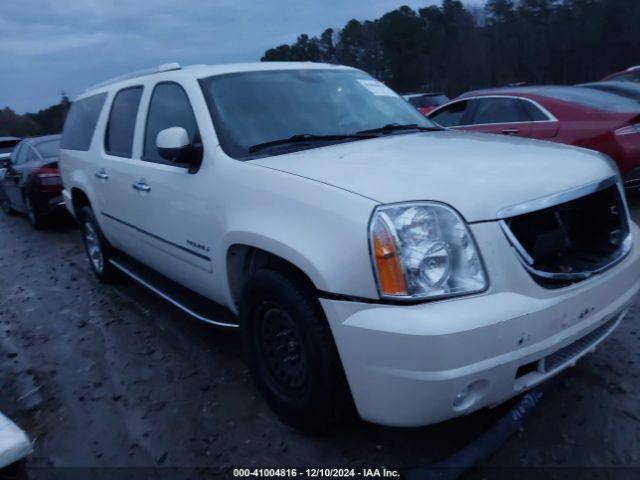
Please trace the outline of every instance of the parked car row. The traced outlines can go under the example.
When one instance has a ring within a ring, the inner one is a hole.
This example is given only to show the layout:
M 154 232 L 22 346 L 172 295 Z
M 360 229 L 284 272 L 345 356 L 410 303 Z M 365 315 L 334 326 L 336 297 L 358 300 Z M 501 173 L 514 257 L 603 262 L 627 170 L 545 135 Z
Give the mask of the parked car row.
M 430 111 L 427 116 L 440 126 L 463 131 L 473 131 L 531 138 L 550 141 L 591 149 L 605 154 L 615 161 L 622 175 L 627 189 L 640 190 L 640 84 L 629 81 L 621 82 L 618 75 L 612 75 L 612 80 L 571 86 L 530 86 L 526 84 L 467 92 L 453 100 Z M 627 73 L 640 73 L 640 69 L 635 68 Z
M 60 144 L 60 134 L 47 136 L 30 138 L 20 141 L 11 151 L 10 158 L 6 161 L 4 174 L 0 180 L 0 206 L 4 212 L 8 214 L 15 211 L 25 213 L 34 228 L 40 230 L 49 216 L 56 212 L 64 210 L 64 202 L 62 198 L 62 184 L 58 167 L 58 160 Z
M 615 331 L 640 289 L 638 228 L 630 219 L 618 170 L 607 157 L 591 150 L 530 140 L 451 131 L 477 125 L 479 130 L 548 139 L 559 137 L 592 147 L 594 132 L 605 132 L 602 117 L 616 132 L 632 119 L 624 97 L 585 88 L 569 96 L 561 87 L 513 89 L 470 93 L 424 116 L 388 87 L 358 69 L 334 65 L 270 62 L 214 66 L 170 64 L 115 79 L 88 89 L 73 102 L 62 135 L 59 162 L 64 205 L 80 225 L 89 266 L 102 283 L 128 276 L 195 318 L 223 328 L 239 328 L 251 374 L 267 402 L 284 421 L 302 430 L 329 430 L 355 409 L 364 420 L 395 427 L 428 425 L 497 404 L 531 388 L 574 364 Z M 45 184 L 55 190 L 43 203 L 57 206 L 60 185 L 54 163 L 41 149 L 54 138 L 25 141 L 13 155 L 10 170 L 26 169 L 2 185 L 14 189 L 6 207 L 29 211 L 27 200 Z M 606 115 L 591 103 L 604 94 L 618 109 Z

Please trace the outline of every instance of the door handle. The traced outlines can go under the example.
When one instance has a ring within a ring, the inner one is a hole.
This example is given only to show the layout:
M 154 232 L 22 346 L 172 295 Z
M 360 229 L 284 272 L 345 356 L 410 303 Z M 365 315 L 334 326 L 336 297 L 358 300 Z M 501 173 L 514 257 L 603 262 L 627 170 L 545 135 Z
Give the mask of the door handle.
M 142 179 L 132 184 L 132 188 L 138 191 L 143 192 L 150 192 L 151 188 L 146 182 L 146 180 Z
M 514 129 L 508 129 L 502 130 L 502 133 L 506 135 L 516 135 L 520 133 L 520 130 L 518 129 L 512 128 Z
M 109 179 L 109 176 L 103 168 L 95 173 L 95 177 L 101 180 L 105 180 L 105 181 Z

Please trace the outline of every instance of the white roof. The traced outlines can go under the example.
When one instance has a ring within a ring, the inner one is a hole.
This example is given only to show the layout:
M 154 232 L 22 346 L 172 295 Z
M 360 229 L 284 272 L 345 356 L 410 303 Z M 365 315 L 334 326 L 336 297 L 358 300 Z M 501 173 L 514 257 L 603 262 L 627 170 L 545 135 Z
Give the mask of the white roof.
M 284 70 L 317 69 L 331 69 L 356 70 L 350 67 L 339 65 L 309 62 L 255 62 L 251 63 L 222 64 L 218 65 L 194 65 L 182 67 L 176 63 L 170 63 L 151 68 L 130 73 L 106 81 L 88 88 L 85 93 L 103 89 L 108 86 L 133 80 L 143 77 L 171 72 L 180 72 L 184 74 L 188 74 L 198 79 L 221 74 L 255 71 Z M 79 97 L 86 96 L 84 94 Z

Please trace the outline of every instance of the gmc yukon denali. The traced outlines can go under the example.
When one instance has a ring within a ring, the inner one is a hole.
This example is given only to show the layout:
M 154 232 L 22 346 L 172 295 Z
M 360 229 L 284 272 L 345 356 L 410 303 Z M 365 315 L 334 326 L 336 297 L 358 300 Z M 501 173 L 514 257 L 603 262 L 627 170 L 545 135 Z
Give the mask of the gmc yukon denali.
M 91 88 L 75 100 L 63 130 L 60 165 L 66 206 L 80 223 L 90 266 L 101 281 L 110 282 L 125 274 L 199 320 L 240 331 L 250 371 L 267 402 L 284 421 L 308 432 L 330 428 L 355 409 L 366 421 L 395 426 L 424 426 L 500 403 L 550 378 L 596 348 L 619 324 L 640 288 L 638 227 L 630 220 L 618 170 L 609 158 L 597 152 L 538 141 L 442 130 L 383 84 L 354 68 L 308 63 L 261 63 L 186 67 L 170 64 L 115 79 Z

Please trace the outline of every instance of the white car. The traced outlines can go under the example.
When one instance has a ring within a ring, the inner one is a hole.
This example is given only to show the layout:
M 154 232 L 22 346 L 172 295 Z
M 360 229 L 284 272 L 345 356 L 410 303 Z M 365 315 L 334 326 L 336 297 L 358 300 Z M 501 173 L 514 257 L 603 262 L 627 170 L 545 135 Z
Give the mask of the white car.
M 362 419 L 384 425 L 422 426 L 497 404 L 550 378 L 592 350 L 617 327 L 640 288 L 640 251 L 637 226 L 630 221 L 616 166 L 601 153 L 537 141 L 441 130 L 383 84 L 354 68 L 308 63 L 261 63 L 186 67 L 172 64 L 126 76 L 89 89 L 74 102 L 63 132 L 60 163 L 66 206 L 81 224 L 90 264 L 99 279 L 111 282 L 121 271 L 196 318 L 225 327 L 240 327 L 250 369 L 267 402 L 288 423 L 305 430 L 327 429 L 345 416 L 354 404 Z

